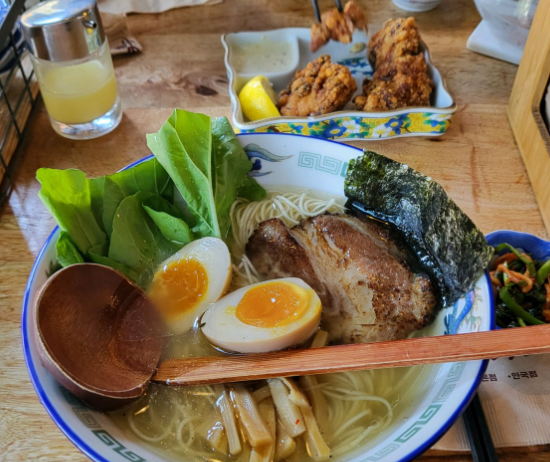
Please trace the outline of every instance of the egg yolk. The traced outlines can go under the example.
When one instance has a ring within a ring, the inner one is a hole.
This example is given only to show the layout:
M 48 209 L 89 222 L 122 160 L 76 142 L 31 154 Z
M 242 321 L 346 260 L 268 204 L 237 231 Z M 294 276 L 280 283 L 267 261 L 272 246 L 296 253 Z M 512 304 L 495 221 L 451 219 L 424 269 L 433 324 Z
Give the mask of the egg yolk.
M 206 270 L 199 261 L 189 257 L 185 259 L 174 261 L 166 265 L 155 274 L 150 288 L 148 294 L 159 310 L 168 320 L 172 318 L 194 309 L 199 302 L 203 300 L 206 295 L 208 284 L 208 278 Z
M 301 318 L 308 308 L 309 298 L 307 291 L 297 285 L 280 281 L 261 285 L 254 287 L 247 291 L 238 304 L 236 310 L 236 316 L 242 322 L 249 325 L 268 328 L 282 326 Z

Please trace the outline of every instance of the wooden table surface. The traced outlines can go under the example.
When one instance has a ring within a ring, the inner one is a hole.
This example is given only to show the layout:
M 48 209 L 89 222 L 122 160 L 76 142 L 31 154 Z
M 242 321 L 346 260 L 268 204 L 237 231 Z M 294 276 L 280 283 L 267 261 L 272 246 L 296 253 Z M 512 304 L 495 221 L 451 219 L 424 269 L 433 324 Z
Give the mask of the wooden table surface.
M 28 377 L 22 354 L 20 331 L 21 304 L 26 280 L 35 257 L 55 223 L 36 195 L 40 187 L 34 178 L 38 167 L 79 168 L 94 176 L 110 173 L 148 154 L 144 134 L 157 130 L 175 107 L 197 110 L 212 115 L 229 115 L 229 101 L 220 34 L 226 32 L 310 25 L 312 18 L 310 2 L 306 0 L 226 0 L 220 5 L 175 10 L 157 15 L 133 15 L 128 18 L 130 28 L 145 50 L 139 55 L 116 57 L 114 61 L 124 108 L 124 117 L 118 129 L 103 138 L 86 142 L 63 139 L 53 132 L 44 109 L 40 108 L 34 117 L 13 192 L 0 214 L 0 461 L 82 461 L 86 459 L 61 433 L 40 405 Z M 414 14 L 424 39 L 429 45 L 433 57 L 459 107 L 448 132 L 441 138 L 409 138 L 371 142 L 354 142 L 406 163 L 439 181 L 451 196 L 485 233 L 499 229 L 511 229 L 528 232 L 548 238 L 506 115 L 507 104 L 517 67 L 466 50 L 466 40 L 480 20 L 472 0 L 446 0 L 432 12 Z M 501 453 L 501 462 L 550 461 L 550 447 L 507 449 Z M 379 25 L 387 18 L 406 15 L 387 0 L 361 0 L 368 12 L 370 24 Z M 427 461 L 472 461 L 471 456 L 431 451 L 421 458 Z M 320 5 L 326 9 L 332 2 L 323 0 Z

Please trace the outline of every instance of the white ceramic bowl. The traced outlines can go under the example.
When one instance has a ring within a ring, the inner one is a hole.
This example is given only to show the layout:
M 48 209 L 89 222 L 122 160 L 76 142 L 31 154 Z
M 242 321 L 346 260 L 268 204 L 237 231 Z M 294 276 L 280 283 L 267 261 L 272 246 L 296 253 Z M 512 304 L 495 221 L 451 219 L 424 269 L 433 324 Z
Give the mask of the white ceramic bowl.
M 58 384 L 39 362 L 35 343 L 29 330 L 31 305 L 35 295 L 48 276 L 48 272 L 55 261 L 55 244 L 59 231 L 57 227 L 47 240 L 37 258 L 30 274 L 24 297 L 22 316 L 22 334 L 24 354 L 31 379 L 41 402 L 56 424 L 77 447 L 94 461 L 129 462 L 168 461 L 152 449 L 121 430 L 106 415 L 90 410 Z M 424 384 L 411 396 L 405 395 L 394 419 L 395 424 L 374 438 L 358 452 L 345 459 L 355 462 L 392 462 L 412 460 L 435 443 L 456 420 L 476 391 L 486 367 L 486 361 L 474 361 L 433 366 L 423 372 Z M 269 187 L 286 185 L 323 191 L 330 194 L 343 196 L 343 182 L 349 160 L 361 154 L 359 149 L 334 142 L 292 135 L 262 134 L 239 135 L 239 140 L 254 163 L 254 175 L 263 186 Z M 423 331 L 424 336 L 487 330 L 494 328 L 493 304 L 489 281 L 485 274 L 477 283 L 474 290 L 453 306 L 441 311 L 433 324 Z

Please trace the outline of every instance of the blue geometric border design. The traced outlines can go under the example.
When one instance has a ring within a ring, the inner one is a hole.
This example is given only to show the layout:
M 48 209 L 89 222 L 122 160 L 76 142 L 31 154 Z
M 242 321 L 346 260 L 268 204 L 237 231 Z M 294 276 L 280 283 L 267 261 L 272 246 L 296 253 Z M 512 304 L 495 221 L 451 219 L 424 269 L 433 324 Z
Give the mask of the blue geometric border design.
M 94 430 L 92 431 L 105 445 L 112 447 L 113 450 L 118 453 L 126 459 L 131 462 L 147 462 L 147 460 L 131 451 L 124 446 L 113 437 L 105 430 Z

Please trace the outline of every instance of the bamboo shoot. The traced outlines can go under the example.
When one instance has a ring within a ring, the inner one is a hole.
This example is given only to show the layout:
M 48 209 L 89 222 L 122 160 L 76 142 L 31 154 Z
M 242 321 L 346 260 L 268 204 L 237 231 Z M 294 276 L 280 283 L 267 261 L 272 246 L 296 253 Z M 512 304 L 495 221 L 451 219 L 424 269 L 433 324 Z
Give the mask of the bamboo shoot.
M 242 449 L 232 404 L 227 391 L 223 385 L 215 385 L 214 387 L 218 398 L 216 403 L 221 414 L 225 432 L 228 442 L 230 454 L 235 456 L 241 453 Z
M 289 397 L 289 393 L 287 388 L 280 379 L 270 379 L 268 382 L 275 405 L 279 416 L 288 434 L 292 437 L 296 437 L 304 433 L 306 429 L 305 427 L 303 415 L 297 405 L 290 401 Z
M 260 413 L 257 405 L 251 393 L 242 385 L 233 385 L 231 392 L 232 400 L 238 412 L 241 425 L 249 443 L 254 448 L 259 448 L 270 444 L 274 442 L 270 432 Z

